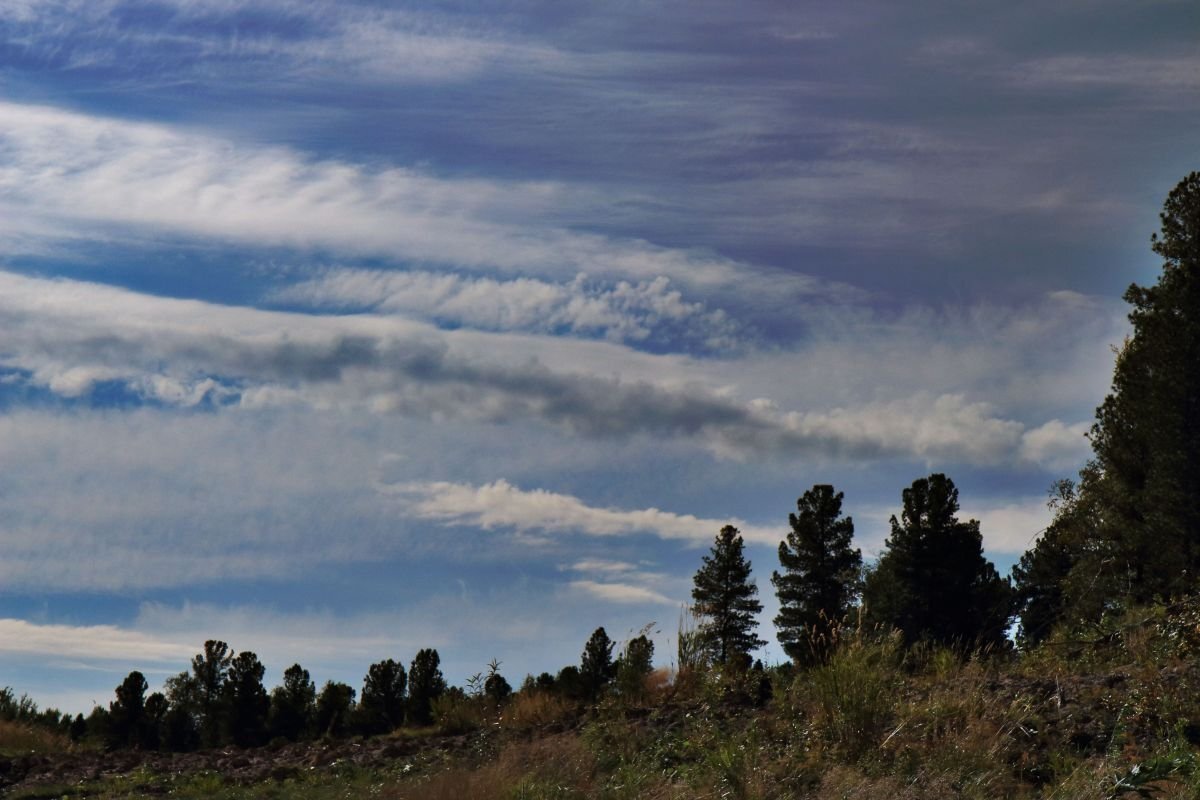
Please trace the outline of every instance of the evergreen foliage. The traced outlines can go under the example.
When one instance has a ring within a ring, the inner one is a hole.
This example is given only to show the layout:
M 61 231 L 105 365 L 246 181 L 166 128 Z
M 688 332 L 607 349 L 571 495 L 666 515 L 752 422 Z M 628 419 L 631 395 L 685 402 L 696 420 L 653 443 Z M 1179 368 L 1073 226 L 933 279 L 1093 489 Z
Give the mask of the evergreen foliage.
M 408 718 L 415 725 L 428 725 L 432 723 L 432 702 L 443 694 L 447 687 L 440 668 L 440 657 L 436 649 L 420 649 L 412 662 L 409 671 L 409 695 Z
M 751 563 L 744 558 L 744 544 L 738 528 L 726 525 L 718 534 L 710 554 L 703 557 L 703 565 L 694 577 L 694 612 L 702 618 L 699 633 L 711 656 L 720 664 L 740 664 L 750 667 L 749 652 L 767 643 L 756 636 L 757 621 L 756 616 L 763 608 L 757 598 L 757 586 L 750 581 Z
M 355 690 L 343 682 L 327 681 L 316 700 L 315 711 L 315 720 L 318 733 L 323 736 L 337 737 L 344 735 L 348 732 L 354 707 Z
M 603 627 L 598 627 L 589 638 L 582 653 L 579 675 L 585 697 L 594 702 L 611 681 L 614 676 L 614 665 L 612 655 L 614 644 Z
M 500 706 L 510 698 L 513 692 L 510 683 L 497 671 L 493 671 L 484 682 L 484 695 L 490 707 L 495 708 Z
M 616 681 L 618 690 L 622 696 L 637 698 L 643 696 L 646 677 L 653 671 L 654 644 L 644 633 L 631 639 L 626 645 L 624 651 L 618 660 L 616 671 Z
M 270 703 L 263 681 L 265 669 L 254 652 L 245 651 L 237 655 L 230 663 L 225 683 L 227 740 L 240 747 L 250 747 L 262 744 L 266 741 L 267 719 Z
M 294 664 L 283 673 L 283 683 L 272 691 L 270 696 L 269 729 L 272 737 L 282 737 L 292 741 L 297 741 L 308 735 L 314 723 L 316 689 L 308 671 L 304 669 L 298 664 Z
M 1125 294 L 1132 331 L 1117 355 L 1111 390 L 1098 410 L 1090 435 L 1094 457 L 1081 471 L 1078 483 L 1056 484 L 1055 520 L 1014 569 L 1023 644 L 1035 644 L 1061 619 L 1097 621 L 1126 607 L 1194 592 L 1200 561 L 1200 234 L 1200 173 L 1192 172 L 1168 196 L 1161 214 L 1161 232 L 1152 237 L 1152 250 L 1165 260 L 1158 282 L 1150 287 L 1131 285 Z
M 170 749 L 177 752 L 188 752 L 201 746 L 200 717 L 200 694 L 198 682 L 190 672 L 185 671 L 169 678 L 165 681 L 166 695 L 169 706 L 164 722 L 163 736 L 165 745 Z
M 220 745 L 223 731 L 225 706 L 224 685 L 234 655 L 225 642 L 216 640 L 207 640 L 204 646 L 204 652 L 195 656 L 192 661 L 192 673 L 194 681 L 194 696 L 188 699 L 196 705 L 200 740 L 204 746 L 213 747 Z
M 1117 593 L 1139 603 L 1193 591 L 1200 562 L 1200 173 L 1192 172 L 1170 192 L 1161 215 L 1161 232 L 1152 238 L 1152 250 L 1164 259 L 1163 270 L 1155 286 L 1131 285 L 1123 297 L 1133 307 L 1128 317 L 1134 331 L 1118 354 L 1111 391 L 1098 410 L 1090 436 L 1101 480 L 1096 485 L 1105 514 L 1102 532 L 1119 570 L 1102 590 Z
M 857 592 L 862 561 L 861 551 L 851 547 L 854 530 L 853 518 L 841 516 L 843 493 L 837 492 L 829 485 L 815 485 L 797 500 L 797 514 L 789 514 L 790 532 L 778 551 L 782 572 L 774 572 L 771 579 L 780 603 L 780 610 L 774 620 L 778 639 L 785 652 L 795 661 L 809 661 L 814 657 L 811 633 L 843 618 L 848 612 Z
M 1095 591 L 1096 585 L 1108 583 L 1114 561 L 1099 534 L 1100 510 L 1096 502 L 1098 494 L 1094 487 L 1099 474 L 1093 464 L 1081 471 L 1081 484 L 1068 480 L 1056 481 L 1052 488 L 1049 505 L 1055 516 L 1032 548 L 1024 553 L 1013 569 L 1015 609 L 1020 622 L 1018 641 L 1022 647 L 1033 647 L 1046 639 L 1056 624 L 1068 614 L 1097 619 L 1113 601 L 1113 596 Z
M 956 516 L 959 509 L 957 488 L 944 474 L 934 474 L 916 481 L 903 492 L 902 518 L 891 517 L 891 533 L 875 569 L 869 573 L 863 590 L 867 611 L 874 621 L 900 629 L 908 643 L 923 641 L 960 648 L 1005 643 L 1011 604 L 1011 587 L 984 557 L 978 521 L 960 521 Z
M 407 699 L 407 674 L 402 664 L 391 659 L 388 659 L 371 665 L 365 678 L 360 703 L 365 728 L 367 733 L 380 733 L 393 730 L 403 724 Z
M 554 687 L 561 696 L 570 700 L 577 701 L 585 699 L 586 692 L 583 678 L 579 667 L 574 665 L 567 665 L 562 668 L 554 679 Z
M 147 724 L 145 710 L 147 682 L 143 674 L 133 670 L 115 690 L 116 700 L 110 704 L 108 722 L 108 742 L 110 746 L 117 747 L 127 746 L 140 747 L 146 743 Z

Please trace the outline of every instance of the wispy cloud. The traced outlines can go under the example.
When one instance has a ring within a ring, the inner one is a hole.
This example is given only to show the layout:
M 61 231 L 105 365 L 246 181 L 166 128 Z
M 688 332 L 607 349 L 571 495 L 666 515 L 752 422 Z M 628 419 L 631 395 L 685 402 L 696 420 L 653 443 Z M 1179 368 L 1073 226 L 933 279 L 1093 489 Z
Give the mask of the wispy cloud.
M 213 80 L 217 75 L 253 77 L 262 82 L 306 81 L 371 81 L 402 85 L 455 82 L 476 76 L 486 69 L 518 64 L 546 69 L 561 68 L 570 59 L 548 45 L 498 35 L 463 17 L 348 2 L 269 0 L 242 2 L 180 0 L 152 3 L 141 0 L 25 0 L 0 6 L 0 21 L 9 27 L 7 37 L 21 43 L 27 55 L 73 70 L 100 68 L 135 75 L 142 81 Z M 155 66 L 162 73 L 146 75 Z M 266 14 L 274 24 L 262 24 Z M 251 19 L 258 24 L 237 24 Z
M 665 277 L 634 283 L 621 281 L 612 286 L 598 285 L 581 274 L 566 284 L 528 278 L 505 280 L 421 271 L 404 272 L 339 268 L 274 291 L 269 298 L 272 302 L 298 304 L 317 308 L 402 313 L 439 322 L 493 331 L 520 331 L 602 337 L 614 341 L 655 345 L 677 349 L 692 348 L 720 352 L 736 349 L 749 335 L 721 310 L 708 310 L 703 303 L 686 301 Z
M 1113 54 L 1095 55 L 1081 54 L 1059 55 L 1025 61 L 1014 66 L 1008 72 L 1008 77 L 1014 84 L 1029 88 L 1075 90 L 1082 88 L 1118 88 L 1159 95 L 1194 95 L 1200 91 L 1200 57 L 1193 53 L 1168 53 L 1155 54 L 1117 55 Z
M 253 246 L 269 245 L 302 248 L 331 248 L 344 253 L 382 256 L 405 263 L 433 263 L 461 270 L 488 270 L 570 280 L 581 271 L 593 277 L 651 281 L 664 276 L 685 286 L 731 286 L 753 282 L 753 269 L 720 256 L 658 246 L 642 241 L 613 238 L 541 222 L 561 203 L 579 201 L 567 186 L 545 183 L 440 177 L 404 166 L 369 169 L 353 163 L 311 160 L 291 150 L 248 146 L 152 124 L 128 122 L 33 106 L 0 103 L 0 209 L 23 228 L 11 233 L 27 236 L 57 227 L 64 238 L 87 234 L 79 225 L 93 226 L 96 235 L 113 226 L 136 231 L 206 237 Z M 819 283 L 799 275 L 769 281 L 772 292 L 819 292 Z
M 688 584 L 686 580 L 674 579 L 659 572 L 650 571 L 632 563 L 593 558 L 580 560 L 562 569 L 581 576 L 567 583 L 569 590 L 611 603 L 626 604 L 638 604 L 679 605 L 687 594 Z M 666 594 L 670 585 L 680 589 L 680 596 L 673 599 Z
M 176 641 L 164 640 L 146 633 L 111 625 L 76 626 L 57 624 L 39 624 L 19 619 L 0 619 L 0 656 L 36 656 L 93 661 L 117 660 L 155 664 L 184 662 L 194 652 L 194 648 Z
M 718 531 L 726 524 L 737 526 L 748 541 L 777 544 L 782 537 L 777 529 L 752 525 L 740 520 L 716 520 L 665 511 L 656 508 L 627 510 L 589 506 L 576 497 L 539 489 L 523 490 L 502 479 L 480 486 L 440 482 L 419 482 L 383 487 L 403 498 L 407 513 L 418 518 L 435 520 L 448 524 L 494 529 L 498 528 L 564 534 L 575 533 L 593 536 L 624 536 L 646 534 L 665 539 L 683 541 L 695 546 L 710 545 Z
M 603 583 L 587 580 L 580 580 L 569 583 L 570 587 L 575 590 L 608 602 L 635 604 L 655 604 L 677 606 L 681 603 L 679 599 L 673 599 L 646 587 L 624 583 L 608 582 Z

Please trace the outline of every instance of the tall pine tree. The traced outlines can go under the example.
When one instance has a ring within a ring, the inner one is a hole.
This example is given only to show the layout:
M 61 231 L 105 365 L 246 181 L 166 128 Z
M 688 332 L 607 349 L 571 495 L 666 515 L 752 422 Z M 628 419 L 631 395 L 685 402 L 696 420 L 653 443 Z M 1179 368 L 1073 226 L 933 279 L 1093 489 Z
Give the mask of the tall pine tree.
M 1091 434 L 1096 466 L 1103 477 L 1097 486 L 1105 513 L 1102 535 L 1107 541 L 1121 571 L 1104 589 L 1138 602 L 1193 591 L 1200 566 L 1200 173 L 1193 172 L 1176 186 L 1163 205 L 1161 233 L 1152 238 L 1152 250 L 1164 259 L 1162 274 L 1154 287 L 1131 286 L 1123 297 L 1133 307 L 1128 317 L 1134 330 L 1117 356 L 1111 392 L 1099 408 Z
M 711 553 L 703 558 L 703 565 L 694 577 L 693 599 L 695 613 L 703 619 L 699 631 L 713 658 L 720 664 L 749 664 L 749 652 L 767 643 L 756 636 L 757 621 L 756 616 L 763 608 L 757 598 L 757 586 L 750 581 L 751 563 L 744 558 L 744 544 L 738 528 L 725 525 L 716 537 Z
M 782 572 L 773 572 L 772 579 L 781 608 L 774 620 L 778 639 L 784 650 L 795 661 L 808 661 L 818 656 L 811 633 L 822 634 L 830 622 L 836 622 L 846 615 L 856 594 L 862 561 L 861 550 L 851 548 L 854 526 L 851 517 L 841 517 L 843 494 L 829 485 L 815 485 L 797 500 L 797 514 L 789 514 L 790 532 L 778 551 Z
M 916 480 L 902 493 L 903 509 L 900 519 L 891 518 L 891 533 L 876 567 L 869 573 L 863 591 L 868 613 L 873 620 L 900 629 L 909 643 L 924 641 L 964 648 L 980 645 L 999 645 L 1005 642 L 1011 607 L 1011 589 L 1007 581 L 999 577 L 993 565 L 984 557 L 978 521 L 959 521 L 958 489 L 943 473 Z

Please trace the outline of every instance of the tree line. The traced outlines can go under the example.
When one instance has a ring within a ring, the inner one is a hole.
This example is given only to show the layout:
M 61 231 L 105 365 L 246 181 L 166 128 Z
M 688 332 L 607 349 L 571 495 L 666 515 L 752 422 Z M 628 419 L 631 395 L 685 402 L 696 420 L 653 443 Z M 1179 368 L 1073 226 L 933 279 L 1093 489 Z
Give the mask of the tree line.
M 914 481 L 902 494 L 902 513 L 891 518 L 891 533 L 876 564 L 864 570 L 861 550 L 852 547 L 853 519 L 842 514 L 843 494 L 829 485 L 815 485 L 797 500 L 797 512 L 789 515 L 790 531 L 777 549 L 781 568 L 770 576 L 781 607 L 774 620 L 778 640 L 790 659 L 801 664 L 822 660 L 837 628 L 852 613 L 866 624 L 900 632 L 908 644 L 922 642 L 964 650 L 1004 647 L 1013 610 L 1014 588 L 984 556 L 979 522 L 959 520 L 958 490 L 951 479 L 939 473 Z M 694 578 L 693 608 L 702 621 L 697 633 L 711 663 L 748 667 L 751 652 L 767 643 L 756 635 L 761 607 L 739 530 L 728 525 L 722 529 Z
M 191 661 L 191 668 L 167 679 L 163 692 L 148 693 L 148 682 L 141 671 L 132 671 L 115 690 L 115 699 L 106 707 L 97 705 L 89 716 L 71 716 L 52 710 L 41 713 L 28 697 L 15 698 L 10 689 L 0 690 L 0 717 L 57 728 L 76 740 L 89 739 L 109 747 L 183 752 L 220 746 L 255 747 L 274 741 L 302 741 L 352 735 L 378 735 L 403 727 L 427 727 L 463 703 L 499 710 L 514 693 L 494 659 L 486 672 L 470 677 L 465 688 L 448 685 L 441 671 L 438 650 L 420 649 L 406 670 L 403 664 L 390 658 L 370 665 L 363 681 L 361 694 L 348 684 L 330 680 L 318 691 L 308 671 L 296 663 L 284 671 L 281 684 L 268 692 L 263 683 L 265 669 L 255 652 L 235 652 L 224 642 L 210 639 Z M 568 665 L 555 674 L 527 675 L 520 691 L 553 694 L 580 704 L 594 703 L 608 692 L 637 700 L 653 667 L 654 643 L 643 633 L 630 639 L 615 658 L 613 643 L 602 626 L 586 642 L 579 665 Z

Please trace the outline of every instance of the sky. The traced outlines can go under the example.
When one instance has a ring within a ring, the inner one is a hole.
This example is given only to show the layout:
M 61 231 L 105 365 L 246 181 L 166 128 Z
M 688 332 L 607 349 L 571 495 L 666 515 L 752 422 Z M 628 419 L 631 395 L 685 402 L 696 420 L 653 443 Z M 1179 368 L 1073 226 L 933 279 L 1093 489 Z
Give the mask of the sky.
M 798 496 L 818 482 L 837 487 L 867 560 L 878 556 L 905 486 L 936 471 L 956 481 L 964 516 L 980 520 L 987 555 L 1005 574 L 1047 523 L 1046 490 L 1088 459 L 1086 433 L 1110 382 L 1114 350 L 1127 332 L 1123 289 L 1157 278 L 1149 241 L 1165 194 L 1194 168 L 1200 117 L 1200 6 L 1183 0 L 1019 2 L 987 7 L 948 2 L 453 2 L 404 4 L 349 0 L 0 0 L 0 681 L 46 705 L 85 714 L 136 668 L 157 688 L 212 637 L 261 656 L 271 685 L 291 663 L 359 688 L 369 663 L 437 647 L 449 682 L 459 684 L 497 658 L 509 682 L 574 663 L 596 626 L 621 643 L 648 625 L 667 667 L 694 574 L 723 524 L 741 529 L 762 601 L 763 661 L 779 663 L 770 575 Z

